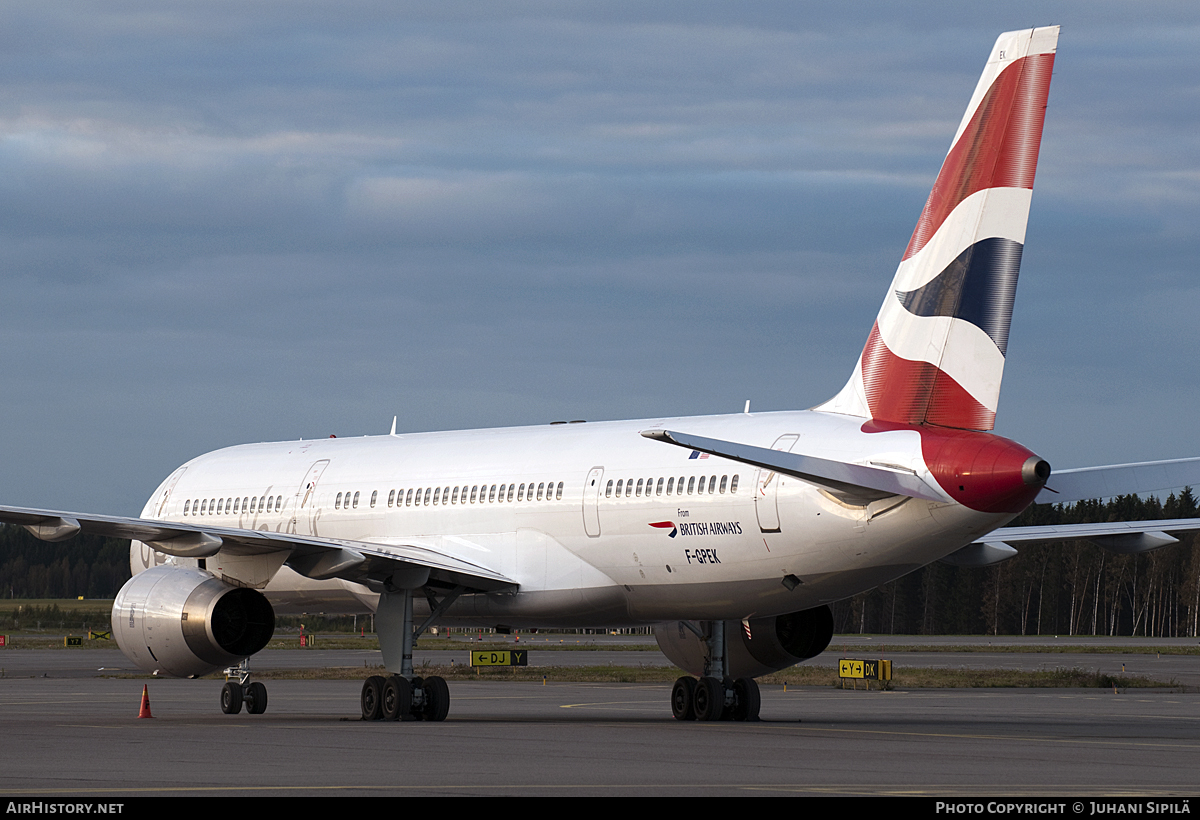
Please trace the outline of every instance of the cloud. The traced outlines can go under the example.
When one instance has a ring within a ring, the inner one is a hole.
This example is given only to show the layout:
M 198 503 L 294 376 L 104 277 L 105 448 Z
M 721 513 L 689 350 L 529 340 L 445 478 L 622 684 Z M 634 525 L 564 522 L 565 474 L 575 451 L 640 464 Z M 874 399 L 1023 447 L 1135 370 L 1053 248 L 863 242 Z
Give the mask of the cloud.
M 0 497 L 9 502 L 130 513 L 176 464 L 207 449 L 248 440 L 385 431 L 393 412 L 409 430 L 730 410 L 808 407 L 841 387 L 858 353 L 995 34 L 1045 15 L 1042 5 L 965 9 L 959 4 L 757 4 L 409 3 L 214 3 L 170 6 L 132 1 L 66 9 L 26 1 L 9 4 L 0 47 L 0 237 L 6 252 L 1 411 L 10 437 Z M 1063 465 L 1186 455 L 1200 449 L 1187 417 L 1200 380 L 1189 350 L 1197 217 L 1196 85 L 1200 16 L 1181 4 L 1059 3 L 1053 10 L 1063 24 L 999 419 L 1003 430 Z

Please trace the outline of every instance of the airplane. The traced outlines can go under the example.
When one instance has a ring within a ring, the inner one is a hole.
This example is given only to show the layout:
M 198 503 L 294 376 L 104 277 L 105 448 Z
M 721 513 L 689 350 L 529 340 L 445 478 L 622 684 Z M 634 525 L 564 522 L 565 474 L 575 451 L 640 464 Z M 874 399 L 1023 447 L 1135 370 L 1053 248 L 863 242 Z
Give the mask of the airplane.
M 834 398 L 808 410 L 667 418 L 425 433 L 387 435 L 247 444 L 200 455 L 169 474 L 135 518 L 0 506 L 0 522 L 21 525 L 44 541 L 63 541 L 82 531 L 131 539 L 131 578 L 114 601 L 111 626 L 120 647 L 136 666 L 156 674 L 197 677 L 226 668 L 220 706 L 227 713 L 266 711 L 266 687 L 251 679 L 248 660 L 268 644 L 277 613 L 373 613 L 387 676 L 368 676 L 360 692 L 363 719 L 442 721 L 450 710 L 446 681 L 413 673 L 413 641 L 433 624 L 513 628 L 652 626 L 666 656 L 688 673 L 671 687 L 671 710 L 677 720 L 757 720 L 761 701 L 755 677 L 817 656 L 833 637 L 832 603 L 886 583 L 934 561 L 982 567 L 1015 555 L 1011 542 L 1087 538 L 1115 552 L 1142 552 L 1175 542 L 1170 533 L 1200 528 L 1198 519 L 1005 529 L 1030 503 L 1057 503 L 1185 486 L 1200 479 L 1200 458 L 1052 472 L 1045 458 L 992 432 L 1059 30 L 1055 26 L 1003 33 L 998 37 L 850 378 Z

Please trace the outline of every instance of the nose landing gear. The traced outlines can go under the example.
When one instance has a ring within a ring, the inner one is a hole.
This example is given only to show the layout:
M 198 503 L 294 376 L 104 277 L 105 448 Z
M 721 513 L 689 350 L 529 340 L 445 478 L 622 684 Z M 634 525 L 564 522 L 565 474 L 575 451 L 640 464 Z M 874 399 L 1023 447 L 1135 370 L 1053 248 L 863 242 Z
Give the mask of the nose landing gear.
M 247 659 L 243 659 L 238 667 L 231 667 L 225 670 L 227 680 L 222 689 L 221 696 L 221 709 L 224 714 L 238 714 L 244 705 L 248 714 L 262 714 L 266 711 L 268 699 L 266 686 L 258 681 L 248 682 L 250 674 Z

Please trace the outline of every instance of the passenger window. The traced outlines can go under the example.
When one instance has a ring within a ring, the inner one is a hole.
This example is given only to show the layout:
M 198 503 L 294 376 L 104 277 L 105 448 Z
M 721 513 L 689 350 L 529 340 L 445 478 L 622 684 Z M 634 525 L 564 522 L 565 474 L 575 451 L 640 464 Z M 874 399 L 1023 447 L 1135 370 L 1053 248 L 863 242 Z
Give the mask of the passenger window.
M 489 490 L 488 503 L 494 503 L 497 489 L 497 485 L 492 484 Z
M 508 488 L 507 499 L 508 502 L 512 502 L 514 495 L 514 489 L 515 485 L 509 484 Z
M 374 508 L 376 505 L 378 494 L 378 490 L 372 492 L 370 503 L 370 507 Z M 278 503 L 277 505 L 277 512 L 278 510 Z
M 617 497 L 621 497 L 624 484 L 624 480 L 617 480 L 616 489 L 616 493 Z M 539 495 L 540 498 L 540 492 Z
M 695 482 L 695 477 L 693 476 L 688 480 L 687 494 L 693 494 Z
M 423 506 L 429 506 L 431 501 L 432 488 L 425 488 L 424 492 L 423 501 Z
M 664 478 L 660 477 L 657 482 L 655 495 L 660 496 L 663 494 L 664 484 Z
M 625 493 L 626 497 L 631 497 L 634 487 L 633 479 L 629 479 L 626 484 L 626 491 Z
M 454 486 L 452 493 L 451 504 L 458 504 L 459 492 L 459 486 Z
M 719 490 L 722 495 L 726 492 L 727 487 L 728 475 L 722 475 Z
M 478 485 L 472 485 L 471 491 L 470 502 L 472 504 L 476 503 Z
M 434 489 L 433 497 L 432 501 L 433 505 L 438 505 L 440 500 L 441 489 L 440 487 Z
M 668 496 L 672 495 L 674 483 L 675 479 L 672 477 L 667 480 L 666 493 Z
M 389 508 L 393 507 L 395 499 L 396 491 L 393 489 L 389 491 L 388 502 L 388 506 Z
M 613 488 L 614 482 L 610 479 L 607 483 L 605 493 L 605 497 L 611 497 L 613 492 Z
M 359 498 L 360 494 L 357 490 L 353 496 L 353 501 L 352 505 L 354 509 L 357 509 L 359 502 Z
M 643 479 L 639 479 L 637 483 L 635 495 L 639 498 L 642 494 L 642 492 L 644 481 Z
M 506 485 L 502 483 L 499 487 L 498 497 L 498 501 L 502 503 L 505 501 L 505 495 Z
M 730 493 L 736 493 L 738 488 L 739 476 L 735 474 L 732 479 L 730 489 Z
M 183 516 L 187 516 L 189 512 L 191 502 L 189 498 L 189 500 L 185 500 L 183 511 Z
M 708 492 L 711 494 L 715 492 L 716 487 L 717 477 L 714 475 L 709 478 Z
M 564 483 L 560 481 L 557 487 L 556 500 L 561 500 L 562 498 Z

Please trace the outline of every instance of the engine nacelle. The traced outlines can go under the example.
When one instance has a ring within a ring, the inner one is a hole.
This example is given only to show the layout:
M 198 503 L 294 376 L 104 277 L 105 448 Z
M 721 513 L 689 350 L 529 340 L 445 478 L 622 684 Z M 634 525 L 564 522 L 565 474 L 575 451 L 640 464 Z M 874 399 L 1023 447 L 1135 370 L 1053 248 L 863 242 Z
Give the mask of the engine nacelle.
M 728 673 L 731 678 L 754 677 L 780 670 L 820 654 L 830 643 L 833 633 L 833 616 L 828 606 L 820 607 L 770 618 L 750 619 L 748 633 L 743 621 L 725 621 Z M 655 626 L 655 635 L 659 646 L 668 659 L 692 675 L 701 676 L 709 674 L 709 652 L 706 642 L 680 621 Z M 698 622 L 706 634 L 711 622 Z
M 263 649 L 273 635 L 275 619 L 273 609 L 264 595 L 253 589 L 235 587 L 202 570 L 175 566 L 157 566 L 133 576 L 118 593 L 112 611 L 113 633 L 123 653 L 143 670 L 181 677 L 194 677 L 227 667 Z

